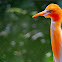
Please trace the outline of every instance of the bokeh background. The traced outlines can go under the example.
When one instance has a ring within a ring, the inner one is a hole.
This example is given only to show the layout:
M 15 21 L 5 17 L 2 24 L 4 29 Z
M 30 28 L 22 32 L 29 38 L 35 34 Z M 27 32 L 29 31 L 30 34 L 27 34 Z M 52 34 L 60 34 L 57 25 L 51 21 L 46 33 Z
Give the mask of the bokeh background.
M 62 6 L 62 1 L 56 0 L 0 0 L 0 62 L 53 62 L 53 55 L 51 46 L 50 37 L 50 19 L 46 19 L 43 17 L 32 18 L 32 14 L 33 15 L 37 13 L 44 10 L 47 5 L 51 3 L 57 3 L 61 8 Z

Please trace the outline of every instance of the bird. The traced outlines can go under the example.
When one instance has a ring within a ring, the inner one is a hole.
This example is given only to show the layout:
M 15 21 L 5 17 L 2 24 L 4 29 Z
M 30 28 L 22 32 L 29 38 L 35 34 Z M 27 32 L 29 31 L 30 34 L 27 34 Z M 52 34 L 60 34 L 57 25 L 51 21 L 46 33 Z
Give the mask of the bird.
M 59 5 L 52 3 L 50 4 L 46 7 L 44 11 L 38 13 L 32 16 L 32 18 L 40 16 L 44 16 L 46 18 L 50 18 L 51 20 L 50 31 L 51 43 L 53 55 L 53 62 L 62 62 L 62 33 L 61 26 L 62 14 L 62 10 Z

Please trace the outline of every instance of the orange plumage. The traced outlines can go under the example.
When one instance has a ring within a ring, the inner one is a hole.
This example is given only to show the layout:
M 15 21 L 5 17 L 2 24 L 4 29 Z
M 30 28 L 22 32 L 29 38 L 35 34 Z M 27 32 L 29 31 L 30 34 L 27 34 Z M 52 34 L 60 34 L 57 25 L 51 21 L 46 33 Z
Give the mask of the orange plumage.
M 47 18 L 51 18 L 51 25 L 50 29 L 51 41 L 52 48 L 54 59 L 55 62 L 62 62 L 62 41 L 61 37 L 62 39 L 61 31 L 61 27 L 62 13 L 62 9 L 56 4 L 49 4 L 44 11 L 43 11 L 39 13 L 34 15 L 33 17 L 42 16 L 43 16 Z

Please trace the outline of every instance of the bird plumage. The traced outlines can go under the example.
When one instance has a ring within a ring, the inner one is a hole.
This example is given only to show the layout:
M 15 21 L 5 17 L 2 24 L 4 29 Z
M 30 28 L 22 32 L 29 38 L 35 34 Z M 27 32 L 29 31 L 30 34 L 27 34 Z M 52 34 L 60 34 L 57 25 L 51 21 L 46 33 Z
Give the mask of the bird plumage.
M 43 11 L 39 13 L 34 15 L 33 17 L 42 16 L 43 16 L 47 18 L 51 18 L 51 22 L 50 31 L 51 39 L 51 43 L 52 47 L 53 55 L 54 62 L 62 62 L 62 34 L 61 27 L 62 13 L 62 9 L 56 4 L 49 4 L 44 11 Z

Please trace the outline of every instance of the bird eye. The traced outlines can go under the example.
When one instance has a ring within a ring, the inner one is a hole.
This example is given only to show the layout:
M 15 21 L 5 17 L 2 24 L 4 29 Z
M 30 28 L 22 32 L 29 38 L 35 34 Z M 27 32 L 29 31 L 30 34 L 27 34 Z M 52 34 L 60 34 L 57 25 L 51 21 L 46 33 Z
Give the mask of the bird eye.
M 49 12 L 50 13 L 54 10 L 50 9 Z
M 51 9 L 46 12 L 50 13 L 54 10 Z

